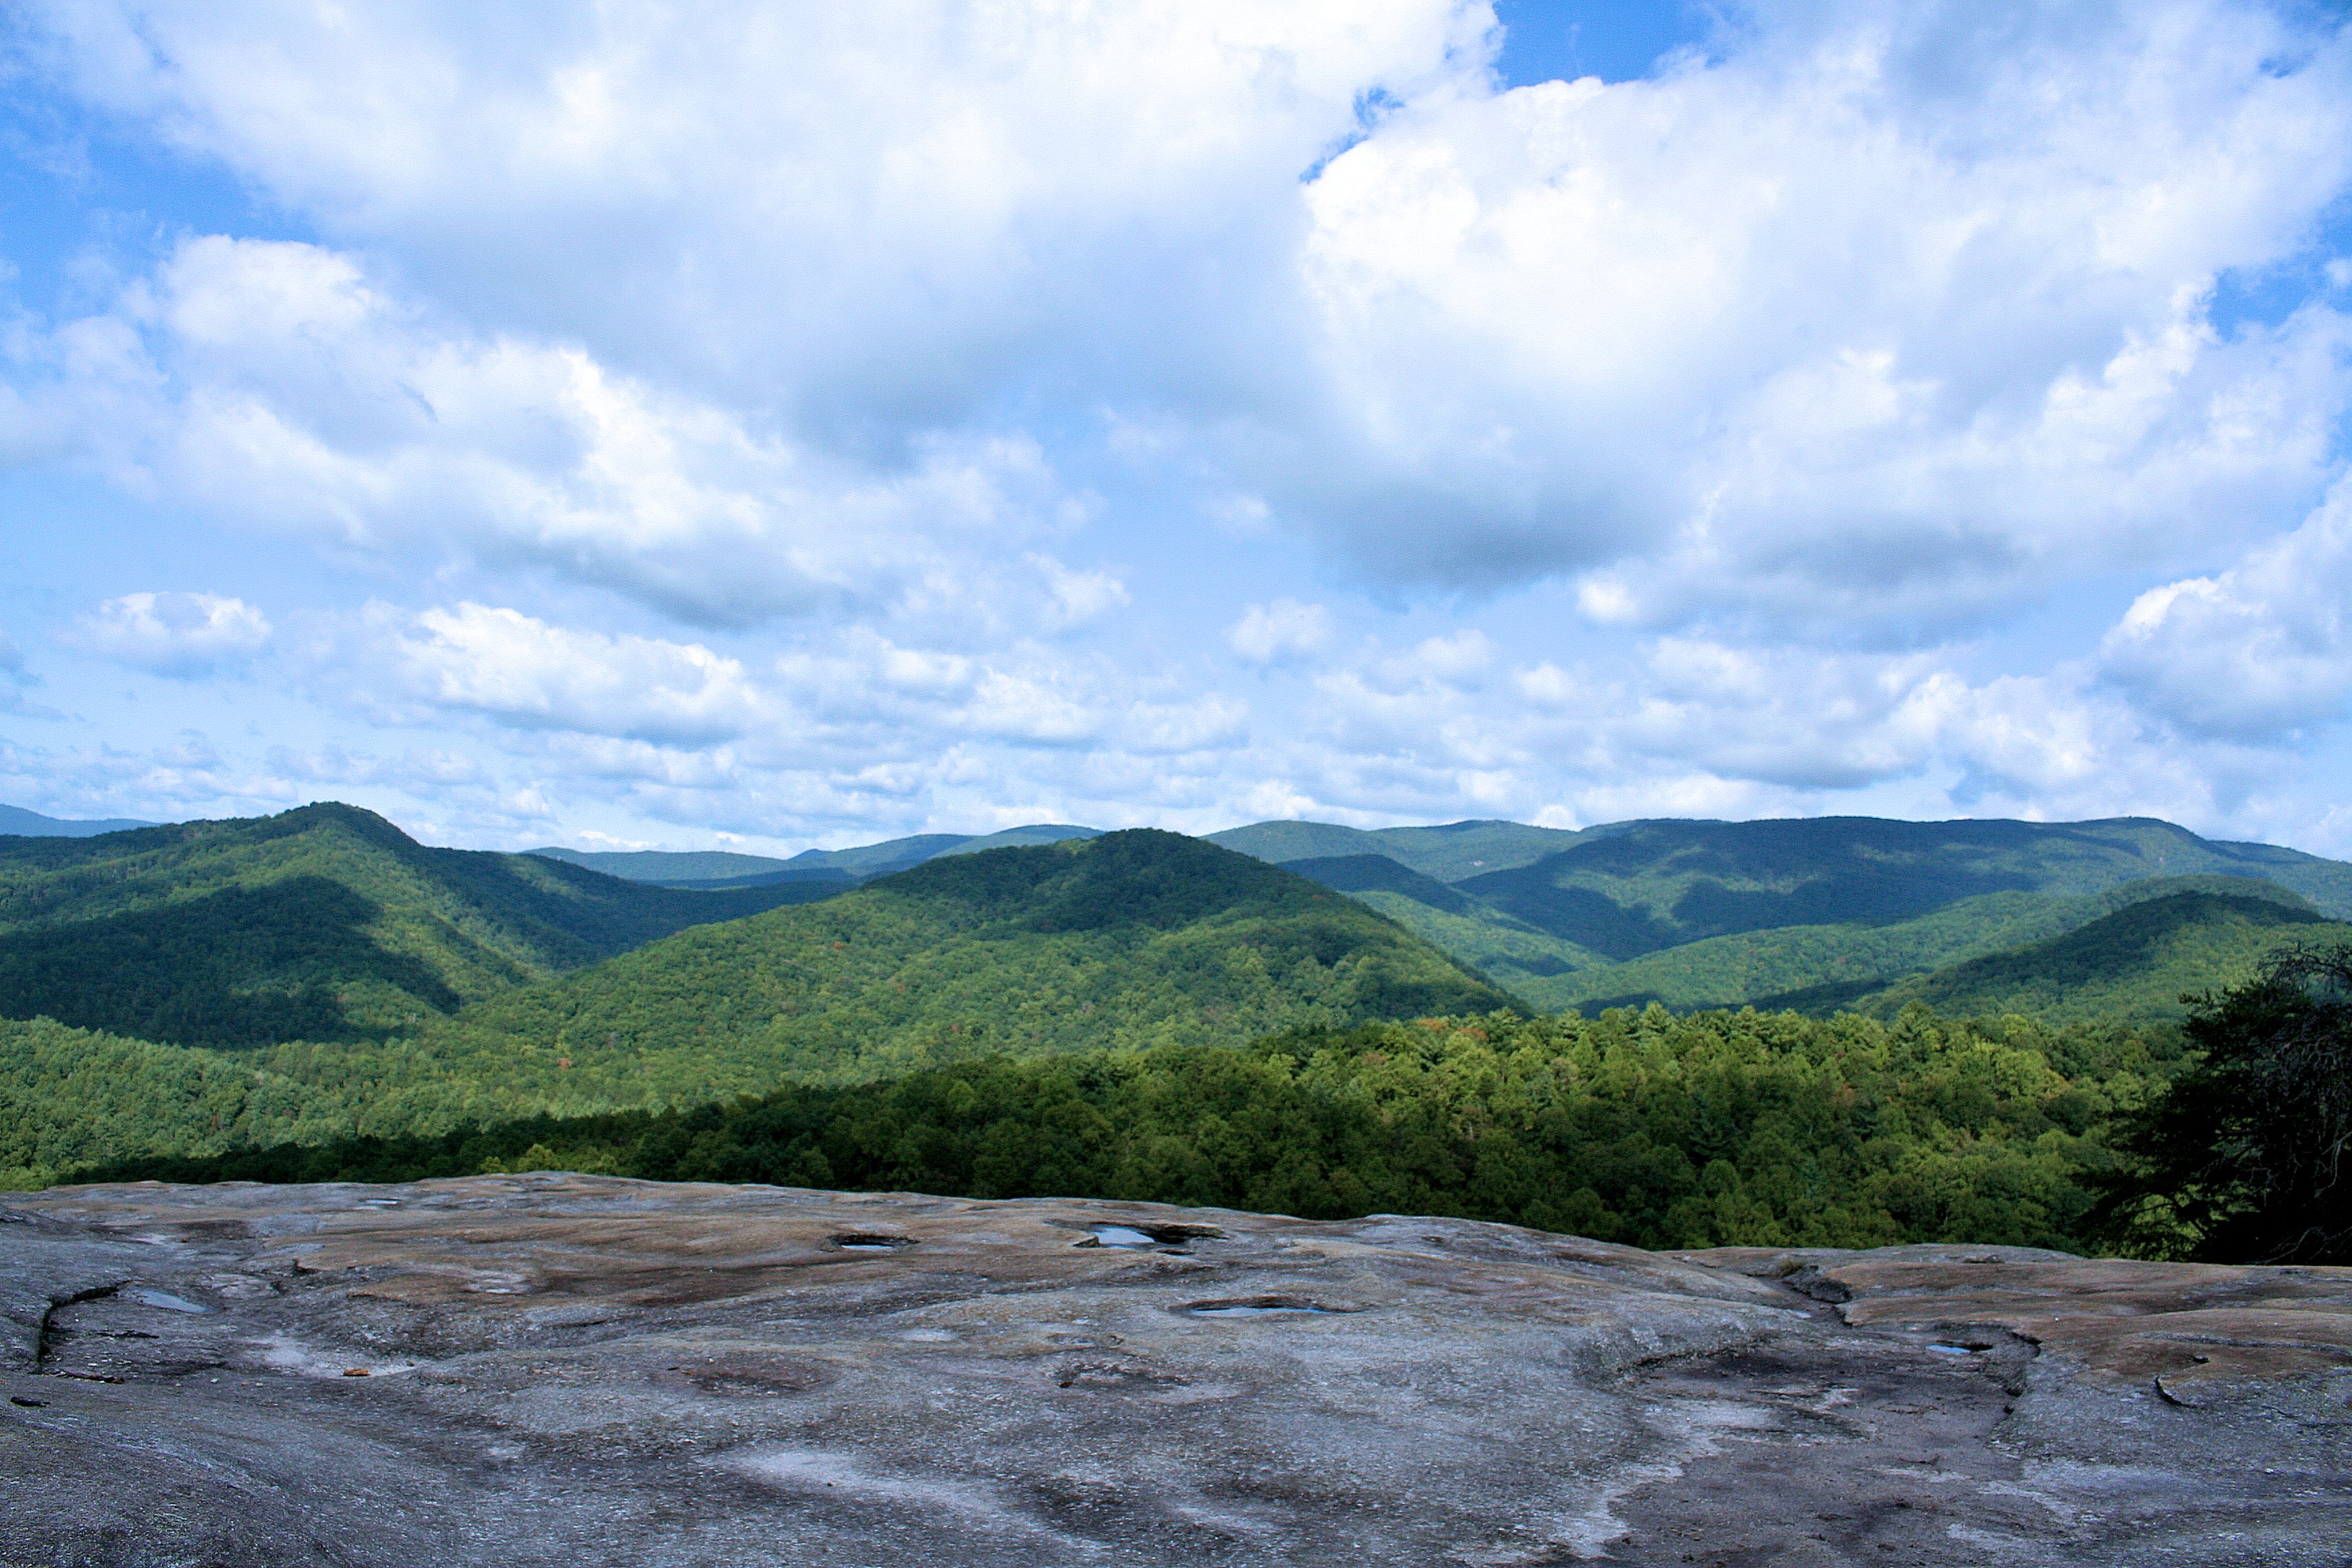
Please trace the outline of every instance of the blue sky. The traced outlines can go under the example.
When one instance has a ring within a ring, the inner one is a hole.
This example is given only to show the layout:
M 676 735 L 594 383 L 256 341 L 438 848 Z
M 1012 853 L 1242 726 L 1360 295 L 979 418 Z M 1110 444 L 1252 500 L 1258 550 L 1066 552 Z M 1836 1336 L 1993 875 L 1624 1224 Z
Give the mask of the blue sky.
M 2164 816 L 2202 830 L 2352 856 L 2351 688 L 2352 50 L 2339 6 L 2038 6 L 1269 3 L 642 8 L 251 5 L 215 16 L 92 0 L 15 7 L 0 36 L 0 798 L 63 816 L 241 816 L 326 797 L 371 805 L 436 842 L 790 848 L 1044 819 L 1203 830 L 1281 815 L 1365 824 L 1502 816 L 1568 826 L 1649 815 Z

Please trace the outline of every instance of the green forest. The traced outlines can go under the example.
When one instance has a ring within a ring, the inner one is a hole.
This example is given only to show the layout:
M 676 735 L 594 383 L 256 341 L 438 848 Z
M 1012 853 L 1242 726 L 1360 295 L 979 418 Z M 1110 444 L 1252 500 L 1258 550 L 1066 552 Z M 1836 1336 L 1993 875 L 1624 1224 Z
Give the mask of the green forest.
M 396 1180 L 551 1167 L 656 1178 L 919 1191 L 984 1197 L 1071 1194 L 1218 1205 L 1329 1218 L 1375 1212 L 1448 1213 L 1665 1248 L 1729 1244 L 1864 1247 L 1935 1238 L 2071 1247 L 2094 1198 L 2084 1178 L 2109 1163 L 2096 1131 L 2116 1110 L 2139 1107 L 2180 1063 L 2178 1037 L 2107 1027 L 1949 1023 L 1916 1009 L 1895 1021 L 1722 1012 L 1677 1017 L 1656 1006 L 1598 1018 L 1490 1016 L 1287 1030 L 1244 1048 L 1171 1047 L 1023 1058 L 997 1056 L 861 1086 L 791 1085 L 768 1095 L 679 1110 L 530 1119 L 430 1137 L 363 1139 L 186 1160 L 116 1162 L 92 1173 L 109 1179 Z

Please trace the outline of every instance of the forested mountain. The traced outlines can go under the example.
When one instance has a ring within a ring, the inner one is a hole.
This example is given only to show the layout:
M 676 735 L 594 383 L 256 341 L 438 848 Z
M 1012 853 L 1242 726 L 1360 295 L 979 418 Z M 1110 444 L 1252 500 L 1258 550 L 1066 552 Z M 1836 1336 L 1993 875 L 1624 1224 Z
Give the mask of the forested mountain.
M 720 851 L 688 852 L 641 851 L 593 852 L 549 847 L 530 850 L 530 854 L 562 860 L 627 879 L 683 888 L 747 887 L 790 881 L 832 882 L 837 889 L 909 868 L 942 855 L 974 853 L 999 847 L 1036 846 L 1098 836 L 1101 830 L 1071 825 L 1038 823 L 979 836 L 947 834 L 922 835 L 837 850 L 808 850 L 787 859 Z
M 2352 867 L 2269 846 L 2212 843 L 2169 824 L 2142 818 L 2056 825 L 2003 821 L 1911 822 L 1832 817 L 1748 823 L 1646 822 L 1582 843 L 1525 867 L 1459 879 L 1460 889 L 1508 914 L 1619 961 L 1710 936 L 1779 927 L 1841 923 L 1881 925 L 1914 918 L 1966 898 L 2015 891 L 2079 896 L 2139 879 L 2200 873 L 2260 878 L 2286 887 L 2336 912 L 2352 915 Z
M 1951 965 L 1897 984 L 1854 1003 L 1857 1009 L 1889 1017 L 1915 1000 L 1948 1015 L 2018 1014 L 2056 1024 L 2107 1018 L 2179 1019 L 2187 1011 L 2182 996 L 2242 984 L 2252 977 L 2265 957 L 2287 944 L 2352 942 L 2352 924 L 2331 921 L 2303 900 L 2244 892 L 2186 891 L 2139 901 L 2056 938 Z
M 1171 1044 L 1238 1043 L 1291 1025 L 1493 1010 L 1513 1000 L 1400 928 L 1304 879 L 1183 835 L 1136 830 L 1043 847 L 943 857 L 821 903 L 685 932 L 583 973 L 473 1008 L 440 1036 L 450 1045 L 562 1057 L 576 1086 L 609 1079 L 622 1103 L 651 1057 L 676 1058 L 681 1084 L 694 1070 L 848 1081 L 995 1051 L 1032 1053 Z
M 772 1089 L 782 1079 L 852 1082 L 992 1053 L 1022 1056 L 1163 1046 L 1237 1046 L 1283 1028 L 1523 1006 L 1397 926 L 1307 879 L 1183 836 L 1141 830 L 1045 847 L 946 857 L 826 900 L 686 930 L 588 969 L 505 991 L 446 1017 L 418 1009 L 415 1023 L 383 1039 L 287 1043 L 228 1052 L 89 1033 L 47 1022 L 0 1025 L 0 1121 L 14 1120 L 35 1164 L 87 1157 L 92 1138 L 109 1152 L 129 1152 L 197 1131 L 213 1146 L 272 1131 L 306 1140 L 343 1131 L 433 1131 L 466 1120 L 681 1104 Z M 530 858 L 484 857 L 690 906 L 737 896 L 638 888 Z
M 1259 823 L 1211 839 L 1308 878 L 1391 920 L 1538 1010 L 1759 1005 L 1831 1011 L 1968 962 L 2033 949 L 1940 995 L 1939 1006 L 1996 1006 L 1984 975 L 2021 976 L 2057 952 L 2036 948 L 2137 902 L 2193 889 L 2254 896 L 2294 889 L 2321 914 L 2352 915 L 2352 867 L 2269 846 L 2218 843 L 2146 818 L 2060 825 L 1826 818 L 1760 823 L 1641 821 L 1573 832 L 1493 821 L 1366 831 L 1309 822 Z M 0 1017 L 41 1015 L 155 1040 L 222 1045 L 389 1038 L 518 986 L 610 957 L 684 927 L 824 899 L 897 872 L 1014 843 L 1084 842 L 1095 829 L 1042 824 L 990 836 L 928 835 L 781 860 L 720 852 L 601 855 L 548 849 L 522 857 L 425 848 L 371 814 L 323 805 L 259 821 L 186 824 L 88 837 L 0 838 Z M 2164 975 L 2193 971 L 2191 950 L 2240 968 L 2251 925 L 2186 936 Z M 2177 1014 L 2178 1002 L 2149 979 L 2102 992 L 2153 1018 Z M 2052 1005 L 2023 980 L 2001 1011 Z
M 2061 934 L 2199 875 L 2254 880 L 2300 894 L 2325 914 L 2352 917 L 2352 866 L 2270 846 L 2210 841 L 2149 818 L 2055 825 L 1997 821 L 1913 823 L 1868 818 L 1822 818 L 1772 822 L 1633 821 L 1571 834 L 1485 822 L 1369 833 L 1311 823 L 1264 823 L 1217 836 L 1220 842 L 1275 859 L 1380 910 L 1542 1007 L 1587 1009 L 1656 999 L 1679 1007 L 1792 1002 L 1817 1007 L 1850 1003 L 1898 979 Z
M 809 894 L 796 887 L 695 893 L 632 884 L 582 868 L 528 857 L 425 847 L 374 814 L 329 803 L 266 818 L 178 824 L 87 837 L 0 837 L 0 1018 L 44 1016 L 159 1041 L 227 1046 L 386 1038 L 469 1003 L 630 949 L 694 924 L 748 915 Z

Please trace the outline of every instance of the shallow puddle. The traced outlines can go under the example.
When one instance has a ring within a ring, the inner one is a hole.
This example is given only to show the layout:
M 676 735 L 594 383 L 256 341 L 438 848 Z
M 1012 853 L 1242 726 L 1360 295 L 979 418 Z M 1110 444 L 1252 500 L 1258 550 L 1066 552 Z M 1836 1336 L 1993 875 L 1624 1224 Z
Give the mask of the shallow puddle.
M 1259 1297 L 1245 1299 L 1202 1301 L 1191 1304 L 1181 1309 L 1186 1315 L 1203 1318 L 1235 1319 L 1290 1315 L 1333 1315 L 1334 1310 L 1311 1301 L 1287 1297 Z
M 915 1246 L 912 1238 L 882 1234 L 849 1233 L 832 1237 L 832 1246 L 840 1250 L 855 1252 L 883 1253 L 892 1252 Z
M 1092 1227 L 1093 1237 L 1098 1245 L 1108 1247 L 1149 1247 L 1159 1244 L 1154 1237 L 1144 1231 L 1129 1226 L 1116 1225 L 1104 1225 Z
M 1225 1233 L 1213 1226 L 1180 1224 L 1150 1225 L 1130 1225 L 1105 1223 L 1089 1226 L 1090 1237 L 1075 1244 L 1079 1247 L 1153 1247 L 1179 1251 L 1194 1240 L 1223 1237 Z
M 207 1314 L 211 1309 L 166 1291 L 146 1287 L 137 1287 L 121 1291 L 122 1298 L 146 1306 L 191 1314 Z

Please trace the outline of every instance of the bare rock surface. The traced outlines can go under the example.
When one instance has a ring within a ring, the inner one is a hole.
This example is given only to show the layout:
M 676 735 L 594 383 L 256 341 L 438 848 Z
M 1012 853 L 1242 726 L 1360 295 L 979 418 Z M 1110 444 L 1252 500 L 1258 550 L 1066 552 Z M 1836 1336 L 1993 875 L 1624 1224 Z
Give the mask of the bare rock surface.
M 15 1197 L 0 1224 L 0 1564 L 2347 1564 L 2352 1554 L 2352 1269 L 2158 1267 L 1986 1247 L 1655 1254 L 1499 1226 L 1390 1215 L 1332 1225 L 1238 1213 L 1060 1200 L 999 1203 L 533 1174 L 383 1186 L 81 1187 Z

